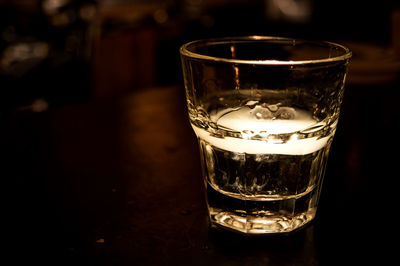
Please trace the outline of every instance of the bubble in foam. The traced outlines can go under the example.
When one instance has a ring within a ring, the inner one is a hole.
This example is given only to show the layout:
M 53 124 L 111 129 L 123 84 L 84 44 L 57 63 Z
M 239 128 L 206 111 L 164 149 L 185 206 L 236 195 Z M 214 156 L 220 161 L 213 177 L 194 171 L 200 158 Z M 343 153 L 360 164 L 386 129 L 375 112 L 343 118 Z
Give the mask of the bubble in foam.
M 274 116 L 271 111 L 267 108 L 265 108 L 261 106 L 257 105 L 255 108 L 250 111 L 250 114 L 253 116 L 257 119 L 272 119 Z
M 256 118 L 258 120 L 264 119 L 265 120 L 272 120 L 279 119 L 288 120 L 295 119 L 297 115 L 295 108 L 280 106 L 281 104 L 280 103 L 276 104 L 269 104 L 263 103 L 260 105 L 255 101 L 250 101 L 245 105 L 250 108 L 249 113 L 252 118 Z
M 296 112 L 294 108 L 288 107 L 282 107 L 278 109 L 275 114 L 274 117 L 278 119 L 291 120 L 295 118 L 296 114 Z

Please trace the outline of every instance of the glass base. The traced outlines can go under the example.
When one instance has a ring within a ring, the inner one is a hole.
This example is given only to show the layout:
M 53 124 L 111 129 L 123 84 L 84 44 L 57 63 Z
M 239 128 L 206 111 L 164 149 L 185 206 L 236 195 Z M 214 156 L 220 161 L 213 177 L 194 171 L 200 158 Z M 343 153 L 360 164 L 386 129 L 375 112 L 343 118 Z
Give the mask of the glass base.
M 315 216 L 315 209 L 311 209 L 307 212 L 298 214 L 298 215 L 290 217 L 290 216 L 275 215 L 271 213 L 254 215 L 240 215 L 230 212 L 223 212 L 210 209 L 210 217 L 212 224 L 235 231 L 248 234 L 270 234 L 291 232 L 302 227 L 311 221 Z

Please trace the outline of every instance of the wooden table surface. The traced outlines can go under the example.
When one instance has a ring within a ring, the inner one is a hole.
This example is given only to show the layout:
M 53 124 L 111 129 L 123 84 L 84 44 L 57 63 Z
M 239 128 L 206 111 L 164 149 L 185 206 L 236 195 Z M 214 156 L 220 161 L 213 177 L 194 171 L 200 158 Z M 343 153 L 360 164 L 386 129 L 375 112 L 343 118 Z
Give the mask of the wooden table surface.
M 113 99 L 93 100 L 88 103 L 62 106 L 40 113 L 14 113 L 1 117 L 2 187 L 4 197 L 2 206 L 4 252 L 11 259 L 7 265 L 48 265 L 354 265 L 376 261 L 382 266 L 392 253 L 390 239 L 396 241 L 397 201 L 396 185 L 398 177 L 397 154 L 392 152 L 398 144 L 396 130 L 399 116 L 397 92 L 392 88 L 380 89 L 347 88 L 339 126 L 331 150 L 316 219 L 311 224 L 296 232 L 277 236 L 246 236 L 210 228 L 204 199 L 197 143 L 188 121 L 182 87 L 163 87 L 134 92 Z

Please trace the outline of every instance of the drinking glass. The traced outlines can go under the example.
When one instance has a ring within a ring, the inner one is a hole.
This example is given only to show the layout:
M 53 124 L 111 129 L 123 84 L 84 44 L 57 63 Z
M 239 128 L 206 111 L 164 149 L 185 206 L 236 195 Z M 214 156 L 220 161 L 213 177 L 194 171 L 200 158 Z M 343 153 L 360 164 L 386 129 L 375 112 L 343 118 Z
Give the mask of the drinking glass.
M 250 36 L 246 37 L 223 38 L 193 41 L 182 46 L 180 50 L 189 118 L 192 127 L 198 139 L 208 208 L 211 224 L 247 234 L 265 234 L 289 232 L 301 227 L 308 223 L 315 217 L 328 155 L 338 122 L 346 75 L 351 53 L 345 46 L 325 41 L 312 41 L 275 37 Z

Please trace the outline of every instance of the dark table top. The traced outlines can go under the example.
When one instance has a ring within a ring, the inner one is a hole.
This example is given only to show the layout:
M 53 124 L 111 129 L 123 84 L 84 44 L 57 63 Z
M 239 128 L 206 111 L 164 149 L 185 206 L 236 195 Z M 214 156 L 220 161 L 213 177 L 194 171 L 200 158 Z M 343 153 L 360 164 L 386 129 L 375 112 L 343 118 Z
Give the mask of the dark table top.
M 311 224 L 294 233 L 272 236 L 245 236 L 209 227 L 202 182 L 197 143 L 187 118 L 183 88 L 171 87 L 138 91 L 112 99 L 94 100 L 84 104 L 68 105 L 40 113 L 20 112 L 1 117 L 2 187 L 4 197 L 2 219 L 5 223 L 2 238 L 7 247 L 4 251 L 11 259 L 9 265 L 24 265 L 34 263 L 54 265 L 318 265 L 348 265 L 374 261 L 382 265 L 392 252 L 390 240 L 398 241 L 395 236 L 397 224 L 397 198 L 395 184 L 399 176 L 397 170 L 397 153 L 392 153 L 397 145 L 398 93 L 392 88 L 347 88 L 337 133 L 331 149 L 317 216 Z

